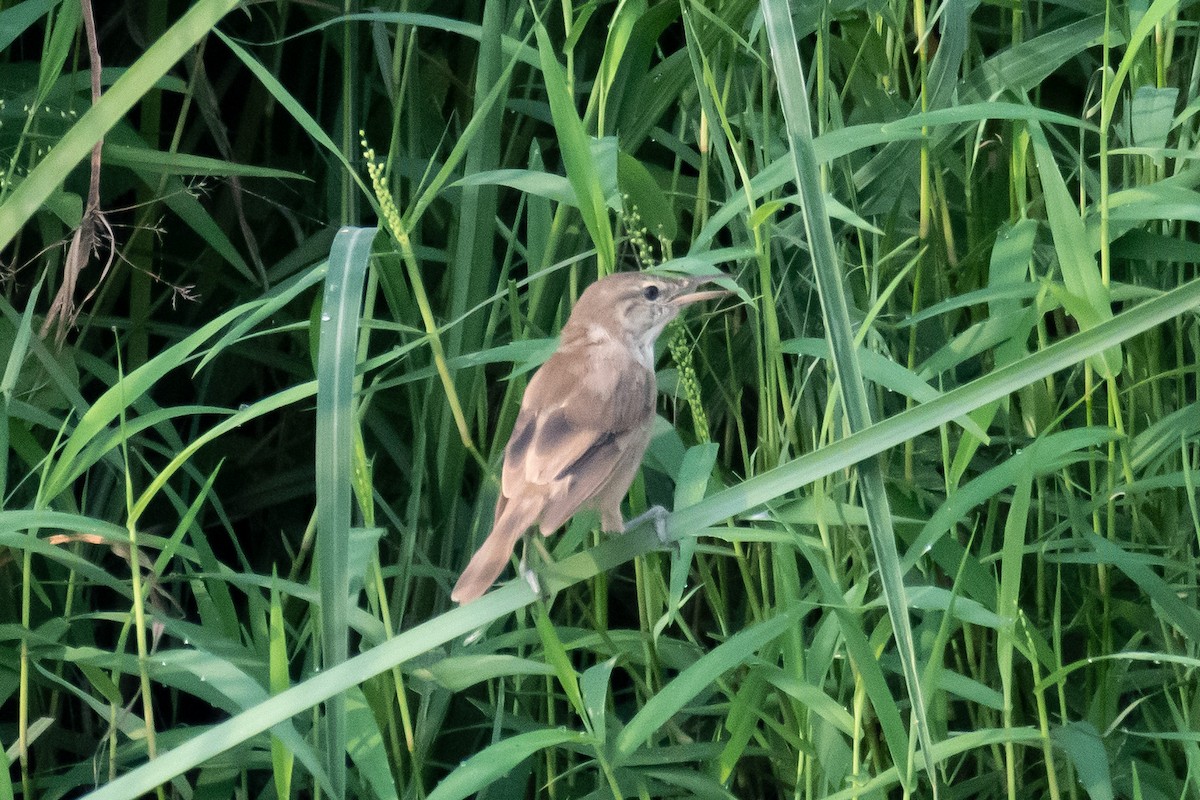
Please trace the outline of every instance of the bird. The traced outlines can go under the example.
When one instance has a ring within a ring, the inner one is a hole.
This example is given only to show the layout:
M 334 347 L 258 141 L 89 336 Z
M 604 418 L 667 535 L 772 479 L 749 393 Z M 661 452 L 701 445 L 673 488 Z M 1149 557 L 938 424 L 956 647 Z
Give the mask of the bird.
M 662 331 L 689 304 L 732 294 L 725 290 L 696 291 L 699 286 L 727 276 L 719 274 L 675 278 L 636 272 L 617 272 L 596 280 L 581 294 L 562 329 L 558 348 L 529 380 L 510 439 L 505 447 L 492 529 L 459 578 L 450 596 L 455 603 L 465 604 L 482 596 L 505 570 L 517 542 L 535 527 L 547 537 L 582 509 L 598 510 L 604 532 L 627 531 L 620 508 L 650 441 L 655 414 L 654 343 Z M 642 517 L 655 515 L 660 527 L 665 511 L 658 507 Z M 529 572 L 526 576 L 537 592 L 536 580 Z

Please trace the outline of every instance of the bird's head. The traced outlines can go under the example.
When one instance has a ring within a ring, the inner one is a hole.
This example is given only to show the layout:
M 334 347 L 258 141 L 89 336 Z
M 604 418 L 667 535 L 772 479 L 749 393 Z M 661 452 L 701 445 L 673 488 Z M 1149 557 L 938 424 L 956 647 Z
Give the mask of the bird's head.
M 583 292 L 573 309 L 564 332 L 564 339 L 571 333 L 593 339 L 601 330 L 608 335 L 624 341 L 641 352 L 652 352 L 653 344 L 666 325 L 677 316 L 684 306 L 699 301 L 718 298 L 732 293 L 725 290 L 696 291 L 701 286 L 726 275 L 716 275 L 675 278 L 630 272 L 613 274 L 596 281 Z

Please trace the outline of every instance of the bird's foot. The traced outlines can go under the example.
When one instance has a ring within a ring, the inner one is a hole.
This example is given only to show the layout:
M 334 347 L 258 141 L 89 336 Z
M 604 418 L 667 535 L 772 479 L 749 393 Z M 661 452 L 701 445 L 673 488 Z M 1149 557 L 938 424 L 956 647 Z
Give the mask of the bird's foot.
M 522 564 L 521 566 L 520 575 L 530 587 L 535 594 L 541 596 L 541 589 L 539 580 L 535 571 Z
M 533 534 L 525 537 L 525 546 L 522 551 L 522 556 L 518 566 L 518 575 L 529 585 L 533 592 L 544 600 L 549 599 L 549 592 L 543 592 L 536 571 L 527 564 L 528 544 L 531 540 L 540 555 L 543 564 L 554 564 L 553 559 L 538 535 Z
M 636 517 L 624 526 L 624 532 L 627 533 L 639 527 L 648 521 L 652 523 L 659 542 L 665 547 L 678 550 L 679 544 L 670 534 L 667 523 L 669 513 L 663 506 L 655 505 L 642 514 Z
M 528 566 L 527 561 L 527 546 L 522 548 L 522 555 L 518 567 L 518 574 L 530 587 L 534 593 L 540 596 L 541 592 L 540 583 L 535 571 Z

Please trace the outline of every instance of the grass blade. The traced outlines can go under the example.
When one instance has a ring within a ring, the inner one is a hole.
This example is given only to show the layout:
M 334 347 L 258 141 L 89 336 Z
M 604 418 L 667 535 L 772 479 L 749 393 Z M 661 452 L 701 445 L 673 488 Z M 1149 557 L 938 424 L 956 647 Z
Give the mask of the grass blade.
M 789 9 L 782 0 L 765 0 L 762 8 L 787 129 L 794 175 L 799 191 L 804 224 L 813 258 L 814 270 L 842 398 L 851 431 L 863 430 L 872 424 L 833 236 L 825 206 L 820 170 L 812 142 L 812 128 L 808 113 L 805 83 Z M 906 682 L 926 768 L 935 800 L 939 794 L 932 743 L 911 627 L 906 594 L 881 466 L 877 460 L 867 459 L 857 465 L 872 544 Z M 896 764 L 907 763 L 907 755 L 893 751 L 892 756 Z
M 535 25 L 543 76 L 566 173 L 574 189 L 584 223 L 596 247 L 600 275 L 613 271 L 616 262 L 615 247 L 605 198 L 587 134 L 579 117 L 562 67 L 555 56 L 548 34 L 539 19 Z
M 31 171 L 0 207 L 0 248 L 7 246 L 17 233 L 80 162 L 89 155 L 93 147 L 154 85 L 178 61 L 203 37 L 210 32 L 220 19 L 237 5 L 237 0 L 199 0 L 161 37 L 117 79 L 96 104 L 90 107 Z
M 614 759 L 627 759 L 657 730 L 697 695 L 723 674 L 753 657 L 754 653 L 795 623 L 794 614 L 784 613 L 742 631 L 700 658 L 650 698 L 624 727 L 614 742 Z
M 325 669 L 344 662 L 348 656 L 349 612 L 353 600 L 350 595 L 349 552 L 352 505 L 354 434 L 355 419 L 353 401 L 357 354 L 358 325 L 361 314 L 362 294 L 372 244 L 378 231 L 374 228 L 342 228 L 332 246 L 322 308 L 317 372 L 316 445 L 317 550 L 321 590 L 322 661 Z M 341 693 L 332 696 L 326 707 L 324 744 L 328 771 L 337 798 L 345 793 L 346 699 Z

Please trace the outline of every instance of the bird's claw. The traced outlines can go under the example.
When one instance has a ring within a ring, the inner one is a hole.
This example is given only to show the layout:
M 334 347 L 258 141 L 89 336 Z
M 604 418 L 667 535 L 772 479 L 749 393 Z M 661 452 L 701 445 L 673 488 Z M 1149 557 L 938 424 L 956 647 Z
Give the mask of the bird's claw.
M 540 596 L 541 594 L 541 589 L 539 580 L 536 574 L 533 570 L 527 568 L 522 565 L 523 568 L 520 573 L 521 578 L 524 579 L 534 593 Z
M 523 549 L 522 557 L 518 565 L 518 574 L 520 578 L 526 582 L 534 593 L 544 600 L 548 599 L 549 594 L 543 592 L 539 579 L 535 570 L 529 567 L 526 560 L 527 553 L 527 549 Z M 532 540 L 537 548 L 541 553 L 545 562 L 549 563 L 551 559 L 549 554 L 539 539 L 534 538 Z
M 660 543 L 664 548 L 668 548 L 678 552 L 679 548 L 679 543 L 670 533 L 667 523 L 669 513 L 663 506 L 655 505 L 642 514 L 636 517 L 625 526 L 623 531 L 627 533 L 639 527 L 646 522 L 651 522 Z
M 530 587 L 535 594 L 541 595 L 540 583 L 535 572 L 527 564 L 527 546 L 522 550 L 522 556 L 518 565 L 518 574 Z

